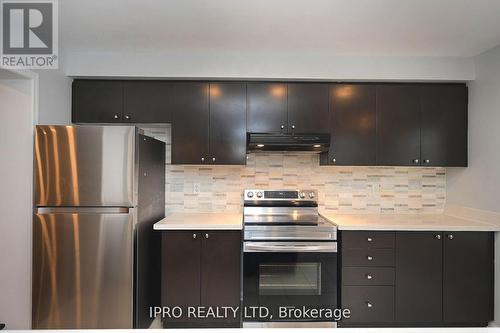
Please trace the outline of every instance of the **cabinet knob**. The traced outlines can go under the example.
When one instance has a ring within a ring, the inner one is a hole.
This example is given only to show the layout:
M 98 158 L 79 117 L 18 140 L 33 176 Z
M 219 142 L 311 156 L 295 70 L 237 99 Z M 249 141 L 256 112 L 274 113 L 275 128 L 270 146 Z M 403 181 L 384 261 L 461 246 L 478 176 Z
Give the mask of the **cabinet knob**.
M 440 240 L 441 239 L 441 235 L 440 234 L 436 234 L 435 237 L 436 239 Z
M 203 158 L 202 156 L 201 161 L 204 162 L 205 160 L 204 156 Z
M 196 233 L 193 233 L 192 235 L 193 239 L 196 239 L 197 237 Z
M 130 120 L 131 117 L 129 115 L 125 115 L 125 119 Z
M 447 236 L 449 240 L 452 240 L 454 238 L 453 234 L 450 234 Z
M 294 129 L 295 129 L 295 125 L 292 125 L 291 128 Z
M 419 163 L 419 159 L 414 159 L 413 162 L 414 164 L 418 164 Z
M 374 305 L 370 302 L 366 302 L 366 306 L 369 308 L 372 308 L 373 306 Z
M 428 163 L 429 165 L 430 161 L 429 159 L 425 159 L 424 161 L 427 165 Z
M 118 119 L 119 117 L 120 116 L 116 114 L 112 117 L 115 119 Z
M 286 126 L 282 125 L 280 127 L 281 129 L 285 129 L 283 128 Z
M 205 235 L 206 240 L 207 239 L 209 238 L 209 234 L 207 232 Z
M 367 260 L 370 261 L 374 260 L 373 259 L 373 257 L 371 256 L 367 256 Z
M 215 162 L 216 160 L 215 156 L 214 158 L 213 156 L 212 161 Z
M 368 274 L 367 273 L 366 277 L 369 281 L 370 280 L 374 277 L 372 275 Z
M 336 158 L 333 158 L 332 161 L 334 163 L 336 163 Z
M 367 242 L 371 242 L 374 240 L 370 237 L 368 237 L 367 240 Z

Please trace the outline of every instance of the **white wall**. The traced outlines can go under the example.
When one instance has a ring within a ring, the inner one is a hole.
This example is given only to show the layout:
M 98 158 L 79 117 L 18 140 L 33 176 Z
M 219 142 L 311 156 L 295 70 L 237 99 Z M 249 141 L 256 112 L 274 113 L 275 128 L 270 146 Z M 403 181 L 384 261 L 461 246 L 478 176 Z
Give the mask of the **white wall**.
M 475 58 L 476 80 L 469 84 L 469 168 L 451 168 L 447 170 L 447 204 L 464 206 L 489 211 L 500 212 L 500 46 L 495 48 L 480 55 Z M 495 322 L 500 325 L 500 263 L 498 259 L 500 255 L 500 234 L 497 232 L 495 244 Z
M 89 52 L 85 53 L 67 53 L 66 74 L 70 76 L 123 76 L 177 78 L 245 78 L 254 79 L 265 78 L 276 79 L 369 80 L 382 81 L 386 80 L 437 81 L 466 81 L 474 79 L 474 68 L 472 58 L 462 57 L 401 57 L 339 56 L 279 54 L 245 53 L 241 54 L 179 53 L 162 54 L 126 53 Z
M 2 127 L 0 134 L 0 210 L 1 214 L 0 221 L 0 322 L 7 323 L 7 328 L 18 329 L 29 329 L 31 324 L 31 257 L 32 225 L 33 129 L 33 102 L 32 98 L 33 88 L 33 80 L 0 80 L 0 123 Z
M 448 204 L 454 204 L 486 210 L 500 212 L 500 75 L 500 46 L 480 55 L 475 58 L 476 74 L 476 80 L 469 84 L 469 168 L 449 169 L 447 176 L 447 200 Z
M 40 70 L 36 71 L 39 76 L 39 98 L 38 112 L 39 116 L 38 121 L 39 124 L 52 124 L 63 125 L 71 123 L 71 85 L 72 79 L 66 76 L 63 69 L 57 70 Z

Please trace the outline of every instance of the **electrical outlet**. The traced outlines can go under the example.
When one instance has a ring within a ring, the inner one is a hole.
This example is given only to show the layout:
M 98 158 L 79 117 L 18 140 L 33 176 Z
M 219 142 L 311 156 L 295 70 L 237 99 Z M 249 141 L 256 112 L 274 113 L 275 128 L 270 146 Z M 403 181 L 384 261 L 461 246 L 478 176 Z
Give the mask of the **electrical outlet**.
M 367 186 L 371 189 L 370 190 L 371 195 L 375 195 L 379 194 L 381 189 L 381 185 L 379 184 L 370 184 Z
M 193 193 L 195 194 L 199 194 L 200 192 L 200 183 L 193 183 Z

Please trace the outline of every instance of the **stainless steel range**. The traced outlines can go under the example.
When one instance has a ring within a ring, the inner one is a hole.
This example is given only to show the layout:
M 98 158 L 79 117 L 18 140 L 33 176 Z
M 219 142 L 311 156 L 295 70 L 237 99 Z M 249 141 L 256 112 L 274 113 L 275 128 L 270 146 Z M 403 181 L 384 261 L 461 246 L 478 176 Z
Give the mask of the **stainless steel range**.
M 267 190 L 251 189 L 244 192 L 244 251 L 243 298 L 246 311 L 243 317 L 245 327 L 260 326 L 292 326 L 327 327 L 336 325 L 329 315 L 328 309 L 335 309 L 337 305 L 337 227 L 318 215 L 317 190 Z M 311 317 L 307 315 L 310 310 L 320 315 Z M 259 306 L 261 313 L 250 311 Z

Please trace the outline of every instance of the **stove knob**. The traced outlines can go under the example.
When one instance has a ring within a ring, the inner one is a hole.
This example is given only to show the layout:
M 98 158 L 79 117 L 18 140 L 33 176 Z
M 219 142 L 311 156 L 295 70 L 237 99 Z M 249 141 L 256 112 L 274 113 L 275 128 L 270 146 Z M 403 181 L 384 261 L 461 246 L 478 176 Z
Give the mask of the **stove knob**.
M 247 193 L 247 197 L 250 198 L 252 198 L 254 194 L 253 195 L 253 191 L 252 193 L 251 191 Z
M 315 195 L 314 192 L 310 192 L 309 194 L 309 198 L 312 199 L 314 199 Z
M 257 191 L 257 196 L 258 198 L 262 198 L 263 194 L 260 190 L 258 193 Z
M 299 195 L 300 198 L 303 199 L 305 198 L 305 193 L 304 192 L 300 192 Z

